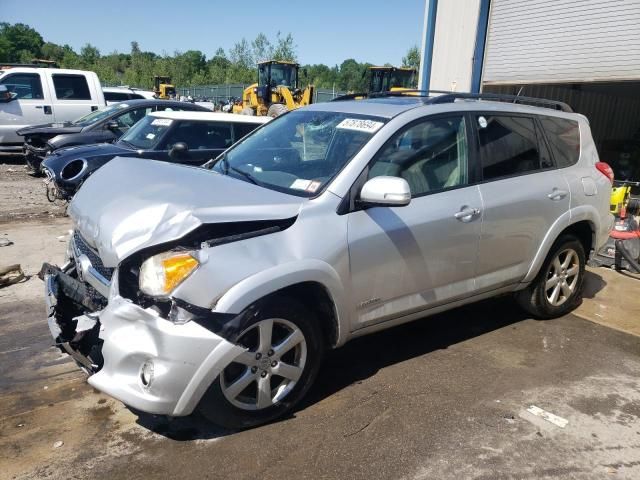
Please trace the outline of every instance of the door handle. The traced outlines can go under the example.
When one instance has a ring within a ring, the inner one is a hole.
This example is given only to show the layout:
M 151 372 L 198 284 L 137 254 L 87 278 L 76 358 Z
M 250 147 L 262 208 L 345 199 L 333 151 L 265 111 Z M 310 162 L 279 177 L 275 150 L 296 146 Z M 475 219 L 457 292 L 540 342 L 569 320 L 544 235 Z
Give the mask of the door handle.
M 552 200 L 560 200 L 566 197 L 569 193 L 568 191 L 555 188 L 554 188 L 551 193 L 548 194 L 547 197 Z
M 468 222 L 472 220 L 476 216 L 480 214 L 480 210 L 478 208 L 474 208 L 466 206 L 463 206 L 460 211 L 454 214 L 454 218 L 463 222 Z

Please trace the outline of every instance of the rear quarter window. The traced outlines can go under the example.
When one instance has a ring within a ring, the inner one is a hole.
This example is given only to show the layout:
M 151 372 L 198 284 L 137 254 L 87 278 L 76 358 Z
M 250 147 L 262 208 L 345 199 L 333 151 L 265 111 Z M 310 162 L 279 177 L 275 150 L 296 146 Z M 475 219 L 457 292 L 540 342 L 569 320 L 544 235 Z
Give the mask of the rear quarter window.
M 563 168 L 571 166 L 577 163 L 580 153 L 580 135 L 578 122 L 566 119 L 554 117 L 540 117 L 541 124 L 543 128 L 557 166 Z

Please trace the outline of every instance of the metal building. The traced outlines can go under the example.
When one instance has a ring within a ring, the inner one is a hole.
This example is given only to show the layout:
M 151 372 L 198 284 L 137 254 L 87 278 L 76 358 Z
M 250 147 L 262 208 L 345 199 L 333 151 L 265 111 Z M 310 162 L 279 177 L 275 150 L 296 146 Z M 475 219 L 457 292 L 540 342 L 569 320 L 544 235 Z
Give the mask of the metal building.
M 562 100 L 589 118 L 601 158 L 611 164 L 619 178 L 627 176 L 640 181 L 640 0 L 426 0 L 425 37 L 421 88 L 464 91 L 500 92 Z

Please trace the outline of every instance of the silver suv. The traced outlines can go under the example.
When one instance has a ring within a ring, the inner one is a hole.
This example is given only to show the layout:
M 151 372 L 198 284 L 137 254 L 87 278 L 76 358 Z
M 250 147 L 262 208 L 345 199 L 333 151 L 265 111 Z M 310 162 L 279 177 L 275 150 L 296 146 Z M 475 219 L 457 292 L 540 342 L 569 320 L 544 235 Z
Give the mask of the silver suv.
M 454 94 L 426 97 L 397 94 L 378 98 L 318 104 L 287 113 L 265 125 L 201 168 L 140 159 L 116 158 L 88 179 L 69 207 L 76 226 L 64 267 L 44 265 L 50 329 L 57 343 L 89 373 L 89 384 L 141 411 L 182 417 L 198 409 L 209 419 L 228 428 L 245 428 L 267 422 L 293 409 L 314 382 L 325 350 L 338 347 L 353 338 L 495 295 L 513 292 L 522 306 L 536 318 L 553 318 L 571 311 L 580 301 L 586 257 L 605 242 L 613 222 L 608 207 L 613 172 L 598 157 L 587 119 L 562 104 L 519 98 L 513 103 L 486 100 L 484 96 Z

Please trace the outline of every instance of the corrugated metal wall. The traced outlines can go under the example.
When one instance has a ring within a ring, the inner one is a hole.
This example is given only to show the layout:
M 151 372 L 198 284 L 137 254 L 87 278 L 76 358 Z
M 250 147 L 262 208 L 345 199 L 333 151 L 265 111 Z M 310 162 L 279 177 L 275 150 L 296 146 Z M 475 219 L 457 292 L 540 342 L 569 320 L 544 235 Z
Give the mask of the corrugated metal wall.
M 492 4 L 482 82 L 486 84 L 515 83 L 554 83 L 580 81 L 607 81 L 627 79 L 640 79 L 640 0 L 493 0 Z

